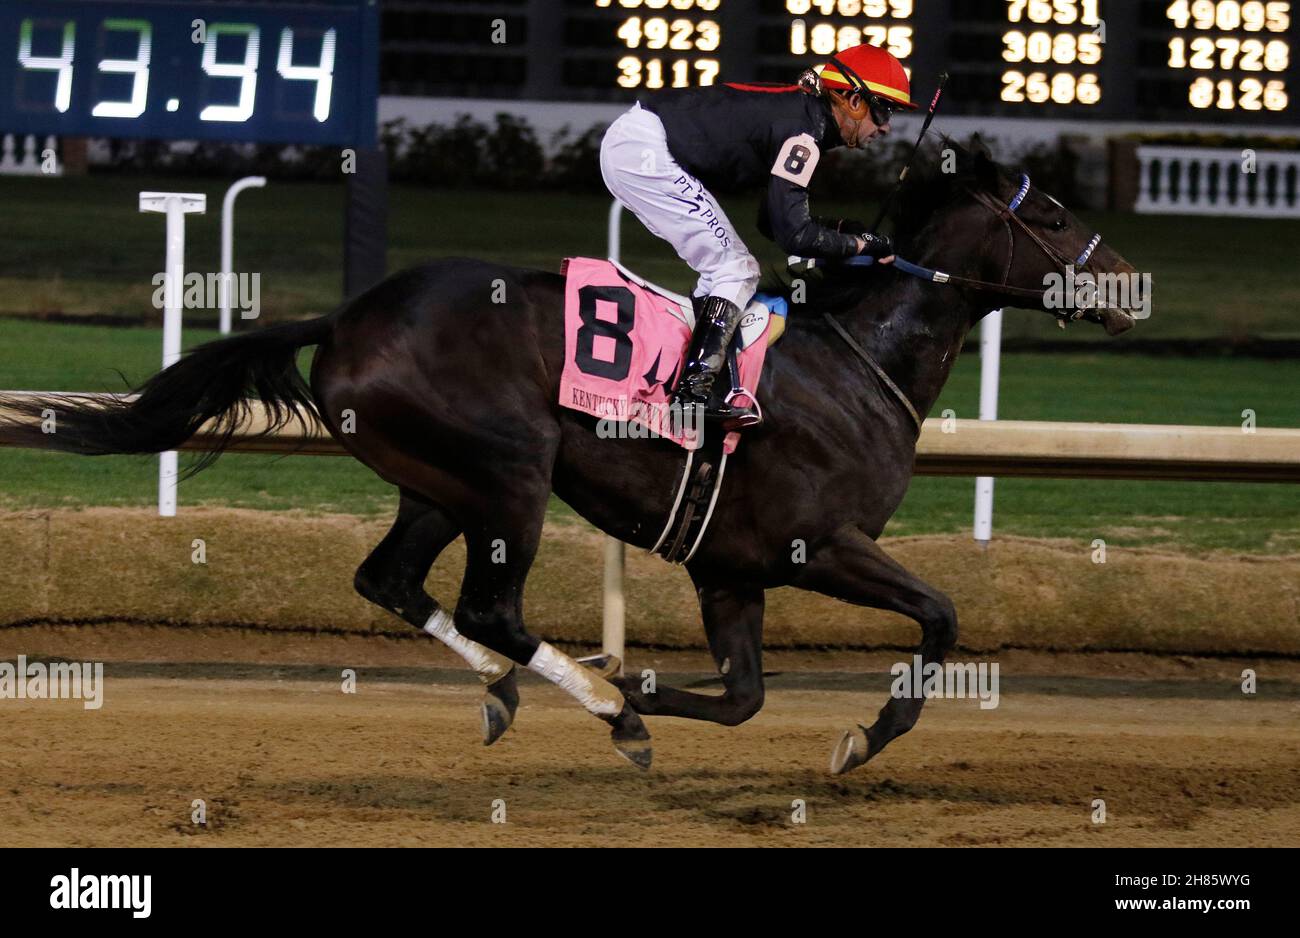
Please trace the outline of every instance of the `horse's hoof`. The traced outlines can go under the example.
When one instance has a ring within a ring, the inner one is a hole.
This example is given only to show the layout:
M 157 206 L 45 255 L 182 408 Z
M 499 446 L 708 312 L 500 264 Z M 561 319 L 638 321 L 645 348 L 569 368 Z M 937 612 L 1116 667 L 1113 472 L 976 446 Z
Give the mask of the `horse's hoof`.
M 486 697 L 481 706 L 483 741 L 485 746 L 490 746 L 502 736 L 511 724 L 511 716 L 499 700 L 491 697 Z
M 577 663 L 583 666 L 603 679 L 607 680 L 622 674 L 623 662 L 618 656 L 605 653 L 587 656 L 576 659 Z
M 513 723 L 519 700 L 515 676 L 513 667 L 504 677 L 486 687 L 484 700 L 481 709 L 484 746 L 489 746 L 498 740 Z
M 868 761 L 869 744 L 865 729 L 860 725 L 853 729 L 845 732 L 834 748 L 830 762 L 830 772 L 835 775 L 844 774 Z
M 639 715 L 625 702 L 623 709 L 612 721 L 611 738 L 617 753 L 642 770 L 649 770 L 652 760 L 652 748 L 650 735 Z
M 648 740 L 644 741 L 620 740 L 614 739 L 614 745 L 617 753 L 638 768 L 644 771 L 651 767 L 652 759 L 652 747 Z

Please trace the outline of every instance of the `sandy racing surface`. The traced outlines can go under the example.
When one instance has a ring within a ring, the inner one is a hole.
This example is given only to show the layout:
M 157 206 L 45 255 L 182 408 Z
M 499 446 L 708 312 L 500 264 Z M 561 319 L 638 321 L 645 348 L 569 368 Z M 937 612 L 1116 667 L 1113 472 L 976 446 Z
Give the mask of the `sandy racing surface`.
M 174 631 L 117 629 L 27 629 L 22 645 L 41 647 L 47 656 L 91 657 L 109 648 L 103 709 L 87 712 L 78 701 L 0 700 L 0 824 L 9 845 L 611 845 L 634 846 L 827 845 L 1300 845 L 1300 667 L 1294 662 L 1012 653 L 1002 656 L 1001 705 L 983 712 L 976 701 L 930 700 L 917 729 L 851 776 L 832 778 L 824 769 L 838 732 L 884 703 L 891 656 L 797 653 L 769 657 L 768 704 L 758 717 L 737 729 L 654 718 L 655 767 L 644 775 L 615 756 L 605 728 L 553 688 L 527 679 L 516 727 L 491 749 L 479 742 L 478 687 L 427 643 L 352 639 L 307 641 L 212 631 L 188 641 L 188 651 L 208 664 L 169 664 Z M 708 680 L 699 654 L 632 650 L 631 666 L 656 668 L 667 684 Z M 1243 665 L 1261 669 L 1260 693 L 1244 699 L 1237 685 Z M 356 695 L 341 693 L 338 660 L 351 660 L 360 677 Z M 192 800 L 207 803 L 207 827 L 191 823 Z M 1091 823 L 1094 798 L 1106 800 L 1107 823 Z M 806 824 L 790 820 L 795 798 L 806 803 Z M 506 824 L 491 820 L 498 799 L 504 800 Z

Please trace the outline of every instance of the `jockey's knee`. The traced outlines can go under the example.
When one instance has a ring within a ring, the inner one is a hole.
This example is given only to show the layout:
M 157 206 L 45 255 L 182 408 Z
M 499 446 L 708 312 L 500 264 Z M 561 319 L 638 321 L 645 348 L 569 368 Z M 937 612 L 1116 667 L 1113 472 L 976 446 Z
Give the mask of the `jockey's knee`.
M 723 269 L 712 274 L 713 287 L 711 291 L 712 295 L 720 296 L 734 303 L 742 309 L 746 308 L 757 290 L 761 277 L 761 270 L 757 261 L 749 256 L 728 262 Z

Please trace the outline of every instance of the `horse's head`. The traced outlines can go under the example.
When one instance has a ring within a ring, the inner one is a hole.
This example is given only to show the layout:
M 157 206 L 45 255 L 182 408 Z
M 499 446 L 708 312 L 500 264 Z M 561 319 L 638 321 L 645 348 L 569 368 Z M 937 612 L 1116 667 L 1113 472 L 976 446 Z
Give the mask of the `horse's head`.
M 1036 188 L 1029 176 L 1008 174 L 978 145 L 972 152 L 957 148 L 959 157 L 954 199 L 930 237 L 951 243 L 977 246 L 965 268 L 979 271 L 965 283 L 982 292 L 985 305 L 1041 309 L 1055 315 L 1062 324 L 1083 318 L 1103 325 L 1111 336 L 1125 331 L 1150 312 L 1150 276 L 1143 276 L 1052 196 Z M 951 278 L 960 285 L 963 278 Z

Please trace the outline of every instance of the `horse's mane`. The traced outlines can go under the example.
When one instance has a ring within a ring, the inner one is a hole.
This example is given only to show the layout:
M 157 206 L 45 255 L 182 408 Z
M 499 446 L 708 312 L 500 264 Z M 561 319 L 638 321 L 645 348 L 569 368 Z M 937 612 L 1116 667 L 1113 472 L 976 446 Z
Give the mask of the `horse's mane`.
M 990 161 L 981 144 L 978 152 L 963 146 L 947 136 L 939 136 L 935 142 L 929 142 L 921 148 L 891 204 L 884 229 L 893 239 L 897 254 L 914 261 L 924 247 L 925 232 L 935 214 L 951 203 L 967 189 L 982 187 L 979 169 L 990 167 L 1001 177 L 1006 173 Z M 822 269 L 820 277 L 804 279 L 803 297 L 799 307 L 820 313 L 841 311 L 857 305 L 865 292 L 879 289 L 895 279 L 906 275 L 887 266 L 858 267 L 830 263 Z M 759 292 L 778 295 L 789 301 L 794 285 L 786 271 L 772 271 L 759 287 Z

